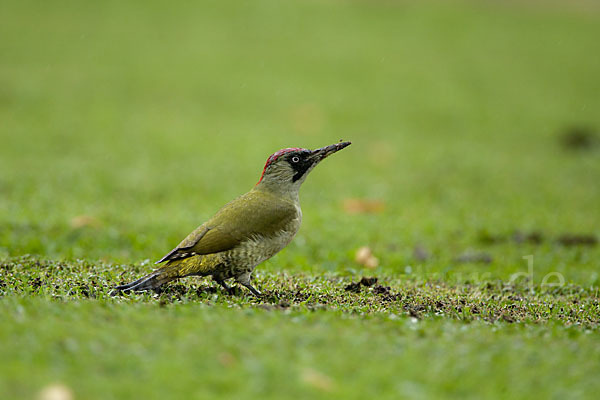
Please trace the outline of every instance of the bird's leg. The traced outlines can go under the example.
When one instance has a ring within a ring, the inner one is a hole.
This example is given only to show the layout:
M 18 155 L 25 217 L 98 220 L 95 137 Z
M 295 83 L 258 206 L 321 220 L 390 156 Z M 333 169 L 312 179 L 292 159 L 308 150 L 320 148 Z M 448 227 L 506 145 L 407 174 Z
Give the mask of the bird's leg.
M 248 289 L 251 293 L 257 297 L 261 297 L 262 296 L 261 292 L 256 289 L 251 285 L 250 280 L 251 272 L 246 272 L 236 277 L 236 281 Z
M 223 289 L 229 293 L 231 292 L 231 287 L 223 280 L 216 280 L 216 281 L 219 285 L 223 287 Z
M 243 283 L 239 282 L 248 289 L 254 295 L 259 298 L 262 296 L 262 293 L 256 289 L 249 283 Z

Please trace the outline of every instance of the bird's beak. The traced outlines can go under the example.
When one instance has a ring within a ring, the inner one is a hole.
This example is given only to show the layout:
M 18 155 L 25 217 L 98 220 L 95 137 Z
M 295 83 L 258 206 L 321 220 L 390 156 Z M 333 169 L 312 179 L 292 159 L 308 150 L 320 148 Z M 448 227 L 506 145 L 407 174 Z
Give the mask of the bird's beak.
M 334 144 L 317 149 L 311 151 L 311 157 L 315 163 L 319 162 L 330 155 L 348 146 L 352 143 L 350 142 L 340 142 Z

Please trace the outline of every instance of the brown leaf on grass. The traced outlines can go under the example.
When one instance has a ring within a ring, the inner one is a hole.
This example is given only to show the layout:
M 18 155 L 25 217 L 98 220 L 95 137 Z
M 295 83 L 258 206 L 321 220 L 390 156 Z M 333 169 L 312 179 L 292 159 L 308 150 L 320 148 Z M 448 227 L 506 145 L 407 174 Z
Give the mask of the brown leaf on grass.
M 371 250 L 368 246 L 363 246 L 358 249 L 355 255 L 355 261 L 360 264 L 368 268 L 372 269 L 376 268 L 379 264 L 379 260 L 374 256 Z
M 70 224 L 71 228 L 76 229 L 82 228 L 85 227 L 97 227 L 101 225 L 100 221 L 96 218 L 92 216 L 86 215 L 80 215 L 72 218 L 71 217 Z
M 334 389 L 335 383 L 331 378 L 324 374 L 311 368 L 305 368 L 301 373 L 300 378 L 302 382 L 316 389 L 324 391 L 329 392 Z
M 73 400 L 74 396 L 72 390 L 67 386 L 63 384 L 52 384 L 43 388 L 40 392 L 38 396 L 38 400 Z
M 217 358 L 219 363 L 225 367 L 231 368 L 237 364 L 237 360 L 231 353 L 227 352 L 223 352 L 219 354 L 218 354 Z
M 348 198 L 343 201 L 343 208 L 346 213 L 351 214 L 378 214 L 382 213 L 385 209 L 385 205 L 382 201 L 378 200 L 374 200 L 354 198 Z

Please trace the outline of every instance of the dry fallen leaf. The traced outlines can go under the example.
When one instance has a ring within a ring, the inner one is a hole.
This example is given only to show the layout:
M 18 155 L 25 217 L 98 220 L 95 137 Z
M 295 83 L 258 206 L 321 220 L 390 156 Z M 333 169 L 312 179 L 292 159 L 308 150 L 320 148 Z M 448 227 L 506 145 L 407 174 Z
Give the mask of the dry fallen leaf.
M 372 256 L 372 252 L 370 248 L 366 246 L 363 246 L 358 249 L 355 256 L 355 260 L 359 263 L 364 263 L 368 258 Z
M 334 383 L 332 379 L 322 373 L 310 368 L 305 368 L 301 373 L 301 381 L 308 385 L 312 387 L 320 390 L 330 392 L 334 387 Z
M 72 390 L 68 386 L 61 384 L 52 384 L 43 388 L 41 392 L 39 393 L 38 398 L 40 400 L 73 400 L 74 396 Z
M 374 200 L 353 198 L 348 198 L 343 201 L 343 208 L 346 213 L 351 214 L 377 214 L 382 213 L 385 209 L 385 205 L 382 201 L 378 200 Z
M 100 221 L 96 218 L 92 216 L 86 215 L 81 215 L 73 217 L 70 221 L 70 226 L 74 229 L 78 229 L 84 227 L 96 227 L 100 226 Z
M 218 360 L 220 364 L 224 366 L 229 368 L 234 366 L 237 362 L 236 358 L 230 353 L 228 352 L 221 352 L 217 357 Z
M 374 256 L 371 250 L 368 246 L 363 246 L 358 249 L 355 256 L 355 261 L 360 264 L 368 268 L 372 269 L 376 268 L 379 264 L 379 260 Z

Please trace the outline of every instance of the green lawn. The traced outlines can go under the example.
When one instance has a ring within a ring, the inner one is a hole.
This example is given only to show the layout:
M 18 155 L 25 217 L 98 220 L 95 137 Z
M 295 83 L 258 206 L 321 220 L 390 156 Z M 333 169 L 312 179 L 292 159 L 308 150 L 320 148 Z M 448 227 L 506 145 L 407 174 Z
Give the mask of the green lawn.
M 169 398 L 594 398 L 600 389 L 600 52 L 600 9 L 592 2 L 491 2 L 343 1 L 51 2 L 9 1 L 0 6 L 0 357 L 0 398 L 36 398 L 43 388 L 57 383 L 68 386 L 76 399 Z M 229 296 L 207 280 L 190 278 L 169 286 L 163 293 L 110 297 L 111 287 L 151 271 L 155 262 L 225 203 L 255 185 L 267 156 L 282 147 L 320 147 L 344 139 L 354 144 L 316 167 L 302 189 L 303 227 L 290 246 L 256 269 L 256 286 L 266 294 L 259 301 L 242 290 Z M 380 262 L 374 270 L 356 263 L 355 252 L 368 245 Z M 377 201 L 376 213 L 348 213 L 347 200 Z M 364 277 L 378 277 L 374 285 L 353 285 Z

